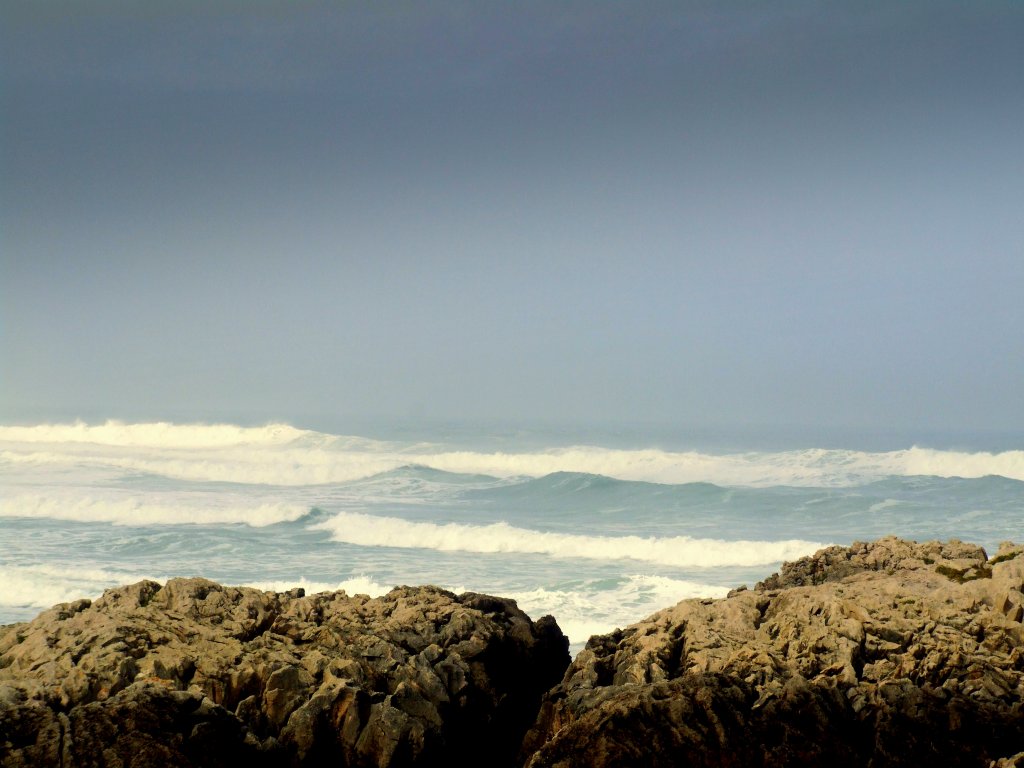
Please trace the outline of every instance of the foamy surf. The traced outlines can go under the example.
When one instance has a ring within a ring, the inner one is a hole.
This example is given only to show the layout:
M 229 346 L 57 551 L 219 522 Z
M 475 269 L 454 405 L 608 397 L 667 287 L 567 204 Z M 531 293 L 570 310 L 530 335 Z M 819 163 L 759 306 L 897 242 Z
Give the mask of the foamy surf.
M 54 495 L 20 494 L 0 500 L 0 517 L 12 517 L 46 519 L 92 523 L 108 523 L 121 526 L 196 524 L 206 525 L 242 524 L 257 527 L 298 520 L 309 513 L 308 507 L 278 502 L 268 503 L 234 504 L 211 498 L 207 504 L 199 503 L 183 494 L 160 503 L 161 494 L 132 495 L 120 494 L 98 497 L 63 493 Z
M 334 541 L 368 547 L 388 547 L 426 549 L 448 552 L 543 554 L 554 557 L 605 560 L 628 559 L 679 567 L 709 567 L 765 565 L 810 554 L 825 545 L 820 543 L 800 540 L 762 541 L 699 539 L 683 536 L 661 538 L 633 536 L 593 536 L 524 529 L 501 522 L 485 525 L 441 524 L 347 512 L 341 512 L 310 527 L 329 531 Z
M 535 619 L 546 614 L 557 616 L 560 627 L 577 651 L 591 635 L 602 634 L 640 620 L 659 610 L 673 605 L 682 600 L 692 598 L 721 598 L 728 593 L 727 587 L 669 578 L 663 576 L 629 575 L 612 587 L 603 584 L 589 583 L 575 584 L 566 589 L 550 589 L 540 588 L 525 592 L 514 592 L 509 594 L 525 612 Z
M 56 604 L 84 598 L 93 599 L 99 597 L 105 589 L 115 586 L 137 582 L 144 579 L 151 579 L 162 582 L 166 580 L 167 575 L 157 575 L 136 571 L 51 564 L 21 565 L 0 564 L 0 607 L 27 609 L 28 613 L 22 613 L 21 618 L 27 618 L 39 611 Z
M 893 476 L 929 476 L 974 478 L 993 475 L 1024 481 L 1024 451 L 966 452 L 915 447 L 888 452 L 812 449 L 773 452 L 711 453 L 654 449 L 619 449 L 596 446 L 570 446 L 523 452 L 449 451 L 434 445 L 380 441 L 303 430 L 280 424 L 257 427 L 222 425 L 128 424 L 111 422 L 93 426 L 84 424 L 0 427 L 0 463 L 15 467 L 74 467 L 82 464 L 193 481 L 231 482 L 258 485 L 300 486 L 349 482 L 414 464 L 454 473 L 487 475 L 499 478 L 542 476 L 557 472 L 573 472 L 668 484 L 707 482 L 719 485 L 756 487 L 785 486 L 847 487 Z
M 241 445 L 282 445 L 312 433 L 283 424 L 271 424 L 260 427 L 246 427 L 227 424 L 177 424 L 166 422 L 129 423 L 113 420 L 92 426 L 83 422 L 68 424 L 49 424 L 29 426 L 0 426 L 0 442 L 14 442 L 52 444 L 71 443 L 126 447 L 197 448 L 220 448 Z

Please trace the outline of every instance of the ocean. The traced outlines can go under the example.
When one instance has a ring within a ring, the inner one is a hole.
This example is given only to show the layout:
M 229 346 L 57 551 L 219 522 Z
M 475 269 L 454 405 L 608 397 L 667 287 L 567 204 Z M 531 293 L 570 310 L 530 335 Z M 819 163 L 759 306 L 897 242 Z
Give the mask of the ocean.
M 624 626 L 686 597 L 722 597 L 731 587 L 757 582 L 791 560 L 823 547 L 892 534 L 918 540 L 960 538 L 995 550 L 1001 540 L 1024 538 L 1024 451 L 1011 447 L 838 447 L 748 445 L 714 446 L 681 432 L 669 437 L 643 434 L 437 429 L 428 434 L 354 436 L 276 424 L 262 426 L 109 422 L 0 427 L 0 624 L 27 620 L 54 603 L 99 595 L 105 588 L 139 580 L 198 575 L 228 584 L 279 590 L 296 587 L 378 595 L 399 584 L 435 584 L 457 592 L 476 591 L 511 597 L 533 618 L 552 613 L 578 650 L 590 635 Z

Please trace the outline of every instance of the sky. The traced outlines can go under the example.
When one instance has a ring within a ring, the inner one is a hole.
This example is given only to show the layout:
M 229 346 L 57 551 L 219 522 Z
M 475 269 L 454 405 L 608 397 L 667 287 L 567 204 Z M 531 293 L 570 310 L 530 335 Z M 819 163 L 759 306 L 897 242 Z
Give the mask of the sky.
M 9 423 L 108 418 L 314 423 L 482 421 L 784 428 L 1024 431 L 1024 2 L 721 2 L 189 2 L 0 0 L 0 418 Z

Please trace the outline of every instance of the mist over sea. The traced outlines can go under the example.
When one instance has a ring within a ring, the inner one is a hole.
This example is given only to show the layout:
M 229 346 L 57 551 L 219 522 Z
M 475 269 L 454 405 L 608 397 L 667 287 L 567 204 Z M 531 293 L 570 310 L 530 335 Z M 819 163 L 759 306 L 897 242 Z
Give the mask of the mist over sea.
M 730 587 L 763 579 L 786 560 L 809 554 L 822 546 L 893 534 L 920 540 L 958 538 L 982 544 L 992 553 L 1002 539 L 1024 539 L 1024 451 L 1012 436 L 931 436 L 916 445 L 899 435 L 816 439 L 814 435 L 676 431 L 646 429 L 533 431 L 459 426 L 370 432 L 368 437 L 273 424 L 264 426 L 110 422 L 0 426 L 0 624 L 25 620 L 58 601 L 97 596 L 108 587 L 149 577 L 202 576 L 229 584 L 381 594 L 395 585 L 433 583 L 456 591 L 471 590 L 513 597 L 533 618 L 552 613 L 577 648 L 592 634 L 623 626 L 686 597 L 724 595 Z

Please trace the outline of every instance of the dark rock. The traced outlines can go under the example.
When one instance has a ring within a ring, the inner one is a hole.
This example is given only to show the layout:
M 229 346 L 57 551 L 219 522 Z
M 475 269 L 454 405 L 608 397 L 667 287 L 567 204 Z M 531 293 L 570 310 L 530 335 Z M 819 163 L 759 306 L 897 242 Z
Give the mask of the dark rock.
M 354 766 L 477 765 L 484 753 L 490 765 L 512 765 L 523 734 L 534 720 L 542 694 L 560 678 L 568 662 L 567 641 L 550 617 L 534 623 L 510 601 L 473 594 L 458 596 L 432 587 L 401 587 L 378 599 L 338 592 L 306 596 L 299 591 L 278 594 L 224 586 L 201 579 L 177 579 L 163 586 L 149 581 L 107 591 L 100 599 L 56 606 L 29 623 L 0 628 L 0 763 L 4 766 L 255 766 L 349 765 Z

